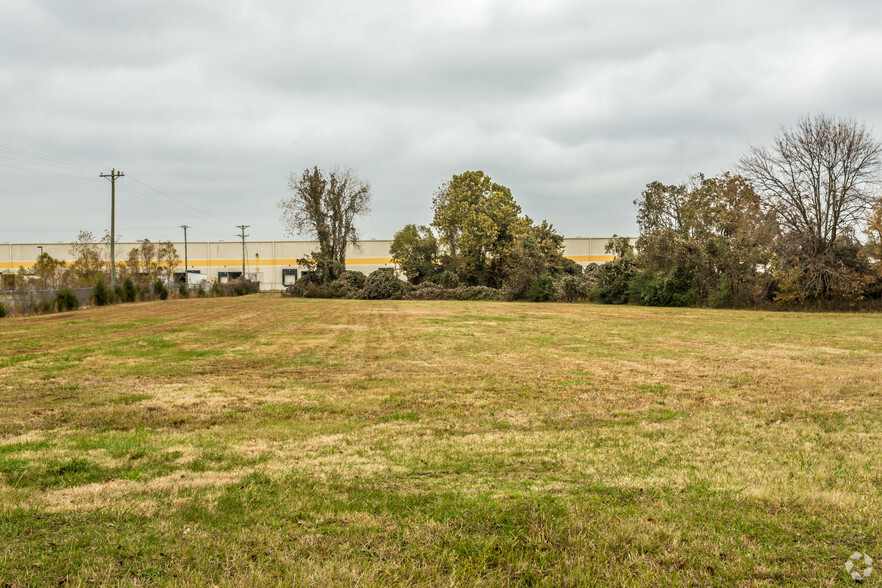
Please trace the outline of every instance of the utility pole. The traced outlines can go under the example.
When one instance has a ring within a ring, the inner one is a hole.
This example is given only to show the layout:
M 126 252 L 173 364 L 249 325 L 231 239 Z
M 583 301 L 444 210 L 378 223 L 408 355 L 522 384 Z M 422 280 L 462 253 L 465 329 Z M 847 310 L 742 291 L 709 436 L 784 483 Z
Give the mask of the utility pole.
M 116 179 L 124 176 L 123 172 L 112 169 L 110 174 L 99 173 L 99 177 L 107 178 L 110 180 L 112 188 L 111 211 L 111 245 L 110 249 L 111 265 L 111 289 L 115 289 L 115 276 L 116 274 L 115 261 L 115 183 Z
M 242 278 L 245 279 L 245 270 L 246 266 L 245 264 L 246 260 L 245 251 L 245 238 L 250 235 L 246 235 L 244 231 L 246 228 L 250 227 L 250 225 L 239 225 L 236 227 L 241 229 L 241 233 L 240 236 L 242 240 Z
M 185 257 L 184 276 L 184 283 L 189 290 L 188 264 L 187 239 L 187 229 L 190 227 L 187 225 L 180 225 L 184 232 Z

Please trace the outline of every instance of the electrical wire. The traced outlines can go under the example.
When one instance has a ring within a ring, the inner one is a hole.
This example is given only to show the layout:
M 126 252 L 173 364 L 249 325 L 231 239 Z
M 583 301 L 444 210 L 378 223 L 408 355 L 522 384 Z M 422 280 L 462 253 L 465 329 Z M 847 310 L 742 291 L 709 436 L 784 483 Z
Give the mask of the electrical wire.
M 210 218 L 225 224 L 234 225 L 231 221 L 219 217 L 209 213 L 205 212 L 163 192 L 130 175 L 128 177 L 147 188 L 168 199 L 195 212 L 208 218 Z
M 100 180 L 97 176 L 93 178 L 89 177 L 65 174 L 43 170 L 33 169 L 20 167 L 6 164 L 0 163 L 0 167 L 3 167 L 23 171 L 48 175 L 78 179 L 91 181 Z
M 75 172 L 80 170 L 94 172 L 102 167 L 88 162 L 42 154 L 5 145 L 0 145 L 0 167 L 33 173 L 100 182 L 97 172 L 95 178 L 56 172 L 40 168 L 47 168 Z M 202 210 L 164 192 L 131 175 L 125 175 L 124 177 L 149 190 L 148 192 L 135 186 L 128 182 L 121 182 L 119 186 L 122 192 L 135 198 L 151 208 L 177 221 L 182 217 L 190 216 L 195 213 L 205 218 L 204 222 L 224 228 L 235 226 L 233 222 Z M 162 204 L 150 193 L 154 193 L 164 198 L 169 202 Z M 32 167 L 13 165 L 6 162 L 13 162 Z
M 64 158 L 40 154 L 22 149 L 1 145 L 0 146 L 0 151 L 4 151 L 39 159 L 76 165 L 92 169 L 99 169 L 101 166 L 95 164 Z

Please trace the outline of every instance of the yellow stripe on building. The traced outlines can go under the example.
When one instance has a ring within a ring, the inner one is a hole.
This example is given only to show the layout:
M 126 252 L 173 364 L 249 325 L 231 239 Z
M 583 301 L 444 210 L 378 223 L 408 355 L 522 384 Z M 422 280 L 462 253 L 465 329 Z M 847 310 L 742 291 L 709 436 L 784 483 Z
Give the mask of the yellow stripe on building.
M 189 267 L 224 267 L 241 268 L 242 259 L 218 259 L 210 260 L 189 259 Z M 246 268 L 252 268 L 264 266 L 298 266 L 297 259 L 283 259 L 246 259 Z M 392 258 L 347 258 L 346 265 L 392 265 Z M 611 261 L 616 257 L 612 255 L 568 255 L 567 258 L 576 262 L 588 263 L 593 262 L 606 262 Z M 7 262 L 0 262 L 0 269 L 7 269 L 16 270 L 20 267 L 27 269 L 35 267 L 35 262 Z M 183 267 L 183 260 L 176 267 Z
M 616 257 L 613 255 L 568 255 L 567 258 L 576 262 L 604 262 L 613 261 Z

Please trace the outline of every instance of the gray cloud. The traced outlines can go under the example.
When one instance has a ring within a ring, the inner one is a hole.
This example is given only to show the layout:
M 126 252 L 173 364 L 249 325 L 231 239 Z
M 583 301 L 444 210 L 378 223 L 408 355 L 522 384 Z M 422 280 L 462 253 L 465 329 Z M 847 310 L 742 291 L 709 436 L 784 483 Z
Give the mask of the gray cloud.
M 706 3 L 697 0 L 600 2 L 461 1 L 440 3 L 327 1 L 323 2 L 160 0 L 121 3 L 108 0 L 10 0 L 0 5 L 0 145 L 79 162 L 37 159 L 17 151 L 0 151 L 3 211 L 0 215 L 0 240 L 71 240 L 82 227 L 101 233 L 108 224 L 109 186 L 96 175 L 115 166 L 130 175 L 121 181 L 118 225 L 125 238 L 177 238 L 182 222 L 194 226 L 191 238 L 233 238 L 233 224 L 248 223 L 255 238 L 283 238 L 275 202 L 284 197 L 288 175 L 310 166 L 350 165 L 374 184 L 374 213 L 361 224 L 364 236 L 386 238 L 407 222 L 429 223 L 432 192 L 454 173 L 479 168 L 510 188 L 528 215 L 549 219 L 566 235 L 604 235 L 635 231 L 632 201 L 649 181 L 679 182 L 698 170 L 712 175 L 730 168 L 749 144 L 763 143 L 800 114 L 822 111 L 852 116 L 882 131 L 882 79 L 877 56 L 882 43 L 882 8 L 874 2 L 783 1 Z

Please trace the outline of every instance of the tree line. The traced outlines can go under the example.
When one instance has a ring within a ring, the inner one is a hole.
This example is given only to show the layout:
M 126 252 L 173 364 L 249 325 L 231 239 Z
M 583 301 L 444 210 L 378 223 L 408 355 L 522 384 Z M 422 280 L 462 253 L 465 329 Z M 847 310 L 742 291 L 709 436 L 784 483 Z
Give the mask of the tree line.
M 537 223 L 522 213 L 509 188 L 495 182 L 481 171 L 465 171 L 441 186 L 432 198 L 433 220 L 430 226 L 407 225 L 395 234 L 390 253 L 407 280 L 400 280 L 391 272 L 378 271 L 366 277 L 345 271 L 345 250 L 358 242 L 353 220 L 369 212 L 371 185 L 348 170 L 333 170 L 327 174 L 315 167 L 289 179 L 290 198 L 281 202 L 283 223 L 291 234 L 312 234 L 320 246 L 299 262 L 310 270 L 287 290 L 287 295 L 314 297 L 532 300 L 582 301 L 587 299 L 614 304 L 632 303 L 661 306 L 790 307 L 832 308 L 877 305 L 882 299 L 882 200 L 880 196 L 880 145 L 867 128 L 853 120 L 822 115 L 801 117 L 793 127 L 783 128 L 770 146 L 751 147 L 733 170 L 711 178 L 697 173 L 680 185 L 651 181 L 635 201 L 639 239 L 613 237 L 606 246 L 615 259 L 603 265 L 590 264 L 585 268 L 563 256 L 563 239 L 547 221 Z
M 19 314 L 41 314 L 57 311 L 73 310 L 79 307 L 80 301 L 75 289 L 91 289 L 90 302 L 96 305 L 152 300 L 166 300 L 170 296 L 189 297 L 191 293 L 188 283 L 184 282 L 173 288 L 175 273 L 182 263 L 175 247 L 170 241 L 153 242 L 146 238 L 129 251 L 125 261 L 116 262 L 116 271 L 119 282 L 114 289 L 109 288 L 110 272 L 108 257 L 110 233 L 98 241 L 91 231 L 80 231 L 76 240 L 70 244 L 71 262 L 57 259 L 42 251 L 30 271 L 21 266 L 16 274 L 5 274 L 2 290 L 6 290 L 7 304 L 0 301 L 0 317 L 4 317 L 14 309 Z M 241 279 L 225 284 L 199 284 L 193 293 L 198 296 L 240 295 L 257 292 L 257 284 Z
M 640 235 L 635 245 L 618 241 L 611 244 L 617 260 L 601 268 L 597 296 L 602 302 L 674 306 L 699 305 L 747 307 L 838 308 L 878 306 L 882 296 L 882 199 L 879 192 L 880 144 L 865 127 L 851 120 L 820 115 L 802 118 L 792 127 L 783 129 L 770 147 L 753 147 L 739 161 L 736 172 L 708 178 L 698 173 L 681 186 L 651 182 L 635 202 Z
M 437 191 L 433 199 L 434 220 L 431 227 L 409 224 L 395 234 L 390 249 L 393 261 L 408 279 L 399 280 L 394 272 L 379 270 L 365 277 L 358 272 L 345 272 L 345 249 L 358 243 L 352 220 L 367 212 L 370 199 L 370 185 L 350 171 L 334 170 L 327 174 L 314 167 L 291 179 L 289 186 L 293 196 L 281 203 L 283 222 L 292 234 L 310 233 L 320 247 L 298 262 L 309 269 L 304 276 L 285 291 L 287 295 L 311 297 L 458 299 L 523 299 L 540 301 L 556 299 L 556 286 L 565 277 L 577 278 L 582 272 L 581 266 L 563 256 L 563 239 L 547 221 L 536 223 L 522 212 L 508 188 L 495 182 L 481 171 L 468 171 L 454 176 Z

